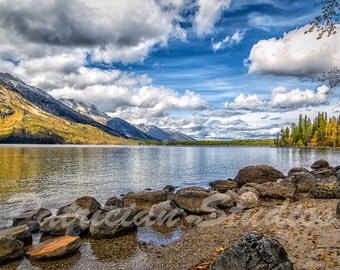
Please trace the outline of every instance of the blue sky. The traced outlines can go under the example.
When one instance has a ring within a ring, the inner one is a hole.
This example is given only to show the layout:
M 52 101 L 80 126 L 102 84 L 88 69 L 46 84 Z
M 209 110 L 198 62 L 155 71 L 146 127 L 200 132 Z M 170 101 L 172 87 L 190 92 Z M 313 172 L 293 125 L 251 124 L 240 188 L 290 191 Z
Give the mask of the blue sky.
M 298 78 L 323 73 L 339 65 L 339 34 L 317 41 L 315 33 L 304 35 L 307 25 L 320 10 L 314 6 L 312 1 L 266 0 L 140 0 L 98 1 L 80 0 L 49 0 L 41 4 L 38 0 L 12 1 L 0 0 L 0 38 L 5 41 L 0 45 L 0 70 L 9 72 L 34 85 L 47 91 L 57 98 L 73 98 L 96 105 L 113 116 L 120 117 L 133 123 L 155 124 L 161 127 L 177 129 L 196 138 L 211 139 L 253 138 L 273 137 L 281 127 L 297 119 L 299 113 L 307 113 L 311 118 L 320 110 L 337 113 L 337 96 L 326 96 L 327 85 L 303 83 Z

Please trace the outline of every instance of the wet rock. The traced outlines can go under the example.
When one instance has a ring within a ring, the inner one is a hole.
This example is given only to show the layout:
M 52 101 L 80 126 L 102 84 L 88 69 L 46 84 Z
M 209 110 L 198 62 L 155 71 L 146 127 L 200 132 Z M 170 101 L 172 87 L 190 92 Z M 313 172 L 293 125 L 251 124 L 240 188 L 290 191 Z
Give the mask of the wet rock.
M 171 185 L 168 185 L 164 187 L 163 190 L 166 190 L 170 192 L 171 193 L 175 192 L 175 187 Z
M 231 190 L 235 188 L 236 188 L 236 183 L 232 180 L 218 180 L 210 183 L 209 184 L 213 191 L 217 191 L 223 193 L 228 192 L 226 191 Z
M 65 235 L 66 232 L 68 227 L 72 224 L 78 224 L 83 232 L 88 228 L 90 223 L 87 217 L 86 216 L 82 216 L 78 214 L 72 213 L 68 213 L 70 214 L 65 214 L 56 216 L 52 216 L 45 219 L 44 220 L 40 225 L 40 229 L 41 231 L 49 234 L 58 236 L 61 235 Z
M 80 237 L 76 236 L 63 236 L 51 239 L 50 239 L 33 246 L 25 253 L 30 259 L 37 260 L 48 260 L 55 259 L 69 255 L 77 251 L 81 245 L 81 241 Z
M 0 230 L 0 237 L 4 237 L 16 239 L 21 241 L 26 245 L 30 245 L 32 242 L 32 236 L 28 226 L 26 225 L 22 225 L 18 226 Z
M 248 209 L 253 208 L 259 205 L 260 203 L 259 195 L 255 193 L 251 192 L 246 192 L 241 195 L 240 196 L 237 202 L 237 207 L 243 208 L 244 209 Z
M 118 208 L 107 212 L 103 212 L 95 217 L 91 221 L 90 230 L 90 234 L 93 238 L 98 239 L 112 238 L 116 236 L 127 232 L 132 229 L 136 228 L 136 222 L 135 217 L 137 213 L 137 210 L 132 208 Z
M 297 184 L 298 192 L 300 193 L 304 193 L 308 192 L 313 188 L 315 187 L 317 180 L 315 176 L 311 173 L 307 172 L 295 172 L 291 174 L 290 173 L 289 179 L 296 182 Z
M 1 236 L 0 239 L 0 265 L 7 262 L 12 262 L 13 260 L 21 258 L 24 254 L 24 244 L 23 242 L 16 239 Z
M 89 218 L 97 211 L 101 209 L 101 206 L 99 202 L 94 198 L 90 196 L 84 196 L 77 199 L 72 203 L 66 206 L 62 207 L 58 209 L 57 214 L 58 215 L 69 213 L 75 213 L 80 215 L 89 217 Z
M 73 223 L 68 226 L 66 230 L 65 235 L 72 236 L 80 236 L 82 234 L 82 230 L 80 226 L 80 225 Z
M 288 171 L 288 177 L 295 173 L 299 173 L 303 172 L 305 173 L 309 173 L 309 170 L 305 168 L 301 167 L 294 167 Z
M 18 226 L 23 225 L 27 225 L 31 233 L 35 233 L 39 232 L 40 228 L 40 225 L 38 221 L 34 221 L 34 220 L 32 221 L 22 221 L 17 224 Z
M 157 218 L 161 218 L 167 215 L 177 216 L 181 215 L 180 209 L 177 207 L 173 201 L 167 200 L 169 201 L 162 202 L 158 204 L 153 205 L 150 209 L 149 212 L 149 216 Z
M 336 209 L 336 216 L 339 220 L 340 218 L 340 201 L 338 201 Z
M 152 205 L 160 203 L 168 200 L 168 196 L 169 192 L 168 190 L 159 190 L 161 191 L 144 192 L 128 194 L 124 196 L 122 200 L 123 202 L 124 207 L 133 207 L 133 206 L 139 211 L 145 210 L 150 208 Z
M 175 194 L 175 198 L 174 199 L 176 204 L 181 208 L 190 213 L 199 214 L 203 214 L 212 213 L 211 209 L 207 209 L 206 204 L 204 204 L 204 200 L 210 196 L 210 194 L 206 189 L 199 187 L 188 187 L 177 191 Z
M 270 166 L 266 165 L 258 165 L 256 166 L 249 166 L 244 168 L 240 170 L 234 180 L 236 183 L 238 187 L 240 187 L 247 183 L 255 183 L 259 184 L 267 182 L 274 182 L 281 178 L 285 178 L 284 177 L 283 173 Z
M 323 168 L 325 168 L 329 166 L 329 163 L 325 160 L 321 160 L 323 159 L 316 161 L 311 165 L 311 167 L 313 170 L 317 170 Z
M 312 198 L 323 199 L 340 199 L 340 182 L 338 181 L 337 180 L 335 176 L 332 176 L 326 179 L 320 180 L 319 180 L 314 188 L 310 190 L 310 194 Z
M 275 238 L 264 238 L 259 232 L 250 232 L 241 238 L 239 242 L 229 248 L 217 257 L 211 268 L 213 270 L 242 270 L 246 269 L 269 270 L 293 270 L 293 266 L 288 257 L 286 252 L 281 244 Z
M 114 209 L 117 208 L 121 208 L 123 207 L 123 203 L 122 200 L 117 197 L 113 196 L 114 197 L 110 197 L 106 202 L 104 208 L 105 211 L 109 211 Z
M 26 211 L 19 215 L 13 218 L 13 226 L 15 226 L 19 223 L 23 221 L 33 221 L 42 222 L 44 218 L 45 218 L 52 215 L 51 211 L 45 208 L 38 208 L 40 209 L 30 210 Z
M 268 182 L 260 184 L 251 183 L 246 185 L 252 187 L 259 191 L 260 197 L 264 197 L 280 199 L 284 199 L 288 198 L 296 200 L 297 196 L 297 192 L 298 188 L 297 185 L 294 181 L 288 180 L 279 180 L 276 182 Z
M 312 172 L 314 176 L 318 179 L 323 179 L 328 178 L 332 176 L 336 176 L 336 172 L 333 168 L 329 167 L 325 167 L 327 168 L 321 168 L 323 169 L 316 170 Z

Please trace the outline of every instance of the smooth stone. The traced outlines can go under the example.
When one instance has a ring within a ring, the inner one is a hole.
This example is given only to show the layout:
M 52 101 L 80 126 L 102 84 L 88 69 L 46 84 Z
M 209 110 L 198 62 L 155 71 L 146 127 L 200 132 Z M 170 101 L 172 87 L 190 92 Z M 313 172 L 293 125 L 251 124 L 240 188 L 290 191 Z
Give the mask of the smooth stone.
M 25 254 L 31 259 L 36 260 L 48 260 L 55 259 L 69 255 L 78 251 L 81 245 L 81 241 L 80 237 L 76 236 L 63 236 L 51 239 L 50 239 L 33 246 Z
M 30 220 L 32 221 L 22 221 L 17 224 L 18 226 L 22 225 L 26 225 L 28 226 L 31 233 L 35 233 L 39 232 L 40 228 L 40 225 L 38 221 Z
M 253 192 L 246 192 L 241 195 L 240 196 L 237 202 L 237 207 L 245 209 L 250 209 L 260 205 L 260 202 L 259 195 Z
M 319 169 L 328 167 L 329 165 L 328 161 L 321 159 L 322 160 L 315 161 L 311 166 L 311 168 L 315 170 L 315 169 Z
M 74 213 L 68 213 L 70 214 L 65 214 L 57 216 L 52 216 L 45 219 L 40 225 L 40 230 L 51 235 L 55 235 L 57 236 L 61 235 L 65 235 L 66 232 L 68 227 L 72 224 L 78 224 L 83 232 L 88 228 L 90 223 L 87 217 L 86 216 L 82 216 Z
M 255 183 L 259 184 L 267 182 L 275 182 L 279 179 L 284 177 L 283 173 L 270 166 L 266 165 L 259 165 L 255 166 L 249 166 L 244 168 L 239 171 L 234 180 L 236 183 L 238 187 L 240 187 L 247 183 Z
M 221 208 L 223 209 L 232 207 L 236 204 L 236 200 L 231 196 L 227 194 L 223 193 L 216 192 L 216 193 L 210 195 L 207 200 L 208 202 L 207 206 L 214 208 Z
M 15 226 L 19 223 L 23 221 L 34 221 L 41 222 L 45 219 L 44 218 L 48 217 L 52 215 L 51 211 L 45 208 L 38 208 L 40 209 L 30 210 L 26 211 L 19 215 L 13 218 L 13 226 Z
M 0 265 L 8 262 L 12 262 L 14 260 L 21 258 L 24 254 L 24 244 L 22 241 L 12 238 L 0 236 Z
M 32 236 L 29 227 L 26 225 L 19 225 L 21 226 L 17 226 L 5 229 L 0 230 L 0 237 L 6 237 L 16 239 L 22 241 L 25 245 L 29 245 L 32 244 Z
M 169 200 L 168 199 L 169 190 L 161 190 L 159 191 L 143 192 L 127 194 L 122 199 L 124 208 L 125 207 L 134 207 L 139 211 L 145 210 L 150 208 L 153 206 L 152 205 Z
M 239 196 L 243 194 L 244 193 L 248 192 L 252 192 L 258 194 L 259 196 L 259 191 L 254 188 L 250 186 L 244 185 L 246 186 L 243 186 L 239 189 L 238 194 Z
M 199 224 L 203 219 L 201 216 L 195 215 L 189 215 L 184 218 L 185 222 L 189 225 Z
M 83 216 L 87 216 L 89 218 L 97 211 L 101 210 L 101 206 L 99 202 L 94 198 L 90 196 L 85 196 L 78 198 L 72 203 L 66 206 L 59 208 L 56 215 L 60 215 L 70 213 L 75 213 Z
M 189 187 L 178 190 L 175 194 L 174 201 L 179 207 L 190 213 L 197 214 L 208 214 L 212 212 L 213 212 L 204 202 L 210 195 L 210 193 L 205 189 L 201 187 Z
M 92 218 L 89 231 L 91 236 L 96 239 L 101 239 L 112 238 L 116 236 L 121 234 L 126 233 L 136 228 L 135 216 L 138 213 L 136 209 L 130 208 L 118 208 L 112 210 L 108 212 L 104 212 Z
M 218 256 L 211 266 L 211 270 L 242 270 L 246 269 L 267 270 L 293 270 L 293 266 L 288 257 L 287 253 L 283 247 L 276 239 L 268 237 L 269 238 L 264 238 L 259 232 L 250 232 L 242 237 L 239 242 L 225 250 L 222 254 Z
M 217 191 L 223 193 L 228 192 L 226 191 L 231 190 L 235 188 L 236 188 L 236 183 L 232 180 L 218 180 L 210 183 L 209 184 L 213 191 Z

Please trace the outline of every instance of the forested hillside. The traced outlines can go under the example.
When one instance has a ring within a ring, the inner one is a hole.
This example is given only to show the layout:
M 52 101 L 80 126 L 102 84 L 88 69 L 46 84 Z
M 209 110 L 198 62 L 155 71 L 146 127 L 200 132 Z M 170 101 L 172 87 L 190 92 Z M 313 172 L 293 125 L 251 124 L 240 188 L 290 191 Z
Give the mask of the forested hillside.
M 300 115 L 298 123 L 293 123 L 290 127 L 282 128 L 276 140 L 276 146 L 310 146 L 335 147 L 340 147 L 340 114 L 337 118 L 336 116 L 328 117 L 327 113 L 320 112 L 316 118 L 313 121 L 306 116 Z

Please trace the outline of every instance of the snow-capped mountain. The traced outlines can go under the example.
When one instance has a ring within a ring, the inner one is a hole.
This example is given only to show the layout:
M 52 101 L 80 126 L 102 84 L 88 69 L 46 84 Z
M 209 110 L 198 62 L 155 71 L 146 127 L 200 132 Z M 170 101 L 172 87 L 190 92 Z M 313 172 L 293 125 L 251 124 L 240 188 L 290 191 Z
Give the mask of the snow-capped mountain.
M 107 121 L 111 119 L 106 113 L 97 108 L 94 104 L 90 104 L 72 99 L 63 99 L 63 98 L 59 100 L 65 104 L 65 105 L 82 114 L 89 117 L 98 122 L 99 122 L 106 125 Z
M 124 120 L 120 118 L 113 118 L 108 121 L 107 121 L 106 125 L 112 129 L 118 131 L 123 134 L 128 138 L 144 140 L 151 140 L 155 139 L 158 140 L 158 139 L 148 135 L 141 130 Z
M 178 141 L 195 141 L 194 139 L 178 131 L 170 129 L 162 129 L 157 127 L 153 125 L 140 124 L 135 126 L 141 130 L 149 136 L 159 140 L 162 141 L 167 141 L 171 142 Z

